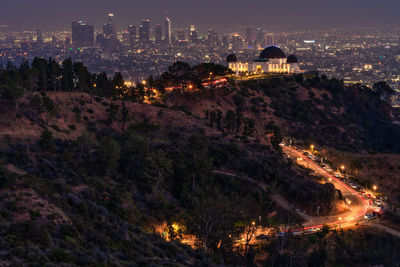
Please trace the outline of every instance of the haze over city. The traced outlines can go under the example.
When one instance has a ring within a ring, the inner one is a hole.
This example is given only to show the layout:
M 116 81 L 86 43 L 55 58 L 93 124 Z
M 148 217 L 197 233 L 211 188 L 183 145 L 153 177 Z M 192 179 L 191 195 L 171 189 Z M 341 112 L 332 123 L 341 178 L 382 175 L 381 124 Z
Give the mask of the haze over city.
M 145 17 L 157 22 L 166 10 L 175 20 L 176 25 L 196 24 L 203 27 L 229 27 L 243 25 L 272 26 L 309 27 L 377 26 L 399 25 L 398 12 L 400 8 L 400 2 L 396 0 L 354 0 L 350 1 L 342 0 L 331 1 L 309 0 L 299 1 L 295 0 L 275 1 L 253 0 L 246 1 L 234 0 L 220 0 L 216 1 L 206 0 L 192 0 L 188 1 L 176 0 L 160 0 L 140 1 L 118 0 L 113 1 L 107 0 L 89 0 L 81 1 L 77 0 L 63 1 L 41 0 L 32 1 L 28 0 L 15 0 L 3 5 L 0 11 L 0 23 L 18 29 L 24 28 L 32 29 L 39 28 L 47 30 L 64 29 L 68 28 L 69 21 L 83 19 L 99 27 L 104 19 L 104 14 L 113 13 L 118 15 L 116 23 L 124 27 L 137 21 L 141 18 Z

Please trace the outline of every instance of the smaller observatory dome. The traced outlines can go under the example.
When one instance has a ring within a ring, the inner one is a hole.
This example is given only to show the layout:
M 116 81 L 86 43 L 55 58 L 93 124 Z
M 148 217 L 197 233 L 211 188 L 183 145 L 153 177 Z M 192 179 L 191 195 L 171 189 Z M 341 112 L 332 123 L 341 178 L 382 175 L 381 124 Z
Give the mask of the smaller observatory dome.
M 266 48 L 261 52 L 259 57 L 261 58 L 270 59 L 275 59 L 286 58 L 286 56 L 285 54 L 279 47 L 275 46 L 270 46 Z
M 228 55 L 226 60 L 228 63 L 233 62 L 237 62 L 238 60 L 236 55 L 235 54 L 231 54 L 229 55 Z
M 287 58 L 287 62 L 288 64 L 293 63 L 297 63 L 298 62 L 297 57 L 293 55 L 289 55 Z

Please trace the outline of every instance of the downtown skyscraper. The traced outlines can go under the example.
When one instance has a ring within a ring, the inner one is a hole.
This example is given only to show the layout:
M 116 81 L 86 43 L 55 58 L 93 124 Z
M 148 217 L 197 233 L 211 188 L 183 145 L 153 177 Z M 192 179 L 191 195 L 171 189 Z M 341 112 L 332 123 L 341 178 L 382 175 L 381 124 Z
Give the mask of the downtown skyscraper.
M 144 43 L 149 43 L 150 41 L 150 20 L 148 19 L 143 19 L 142 22 L 142 24 L 139 29 L 139 42 L 143 44 Z
M 94 26 L 92 25 L 88 25 L 86 22 L 82 21 L 75 21 L 73 22 L 72 23 L 72 42 L 73 46 L 92 46 L 94 43 Z
M 167 17 L 169 16 L 166 16 L 165 21 L 165 40 L 167 45 L 171 45 L 172 41 L 171 24 L 171 20 Z
M 158 25 L 155 25 L 155 34 L 154 32 L 155 42 L 156 44 L 160 44 L 162 41 L 162 28 L 160 24 L 156 24 Z
M 108 14 L 108 21 L 103 26 L 103 33 L 106 38 L 112 39 L 116 39 L 117 37 L 117 31 L 113 21 L 114 14 Z

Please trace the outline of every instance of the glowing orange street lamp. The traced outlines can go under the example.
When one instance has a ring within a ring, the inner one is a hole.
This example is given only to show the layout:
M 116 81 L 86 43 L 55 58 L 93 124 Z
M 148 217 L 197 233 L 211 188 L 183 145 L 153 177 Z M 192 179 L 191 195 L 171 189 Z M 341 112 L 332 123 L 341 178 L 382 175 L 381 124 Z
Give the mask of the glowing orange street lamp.
M 374 192 L 375 191 L 377 190 L 377 186 L 375 184 L 373 187 Z
M 146 80 L 143 80 L 142 83 L 144 85 L 146 85 Z
M 339 217 L 339 228 L 341 228 L 341 225 L 342 217 Z
M 346 166 L 342 165 L 340 167 L 342 171 L 346 168 L 344 167 Z
M 314 149 L 314 145 L 309 146 L 311 147 L 311 151 L 315 150 Z
M 253 227 L 255 224 L 254 220 L 252 223 Z

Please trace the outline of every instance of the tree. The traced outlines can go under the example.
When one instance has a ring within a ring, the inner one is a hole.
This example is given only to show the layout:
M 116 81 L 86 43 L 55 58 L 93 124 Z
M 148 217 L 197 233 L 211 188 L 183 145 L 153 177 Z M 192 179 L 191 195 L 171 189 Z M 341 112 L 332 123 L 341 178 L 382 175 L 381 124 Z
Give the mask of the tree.
M 283 136 L 281 130 L 278 126 L 275 126 L 273 130 L 273 137 L 272 135 L 271 142 L 272 146 L 275 150 L 280 151 L 281 149 L 282 148 L 278 145 L 282 142 L 283 138 Z
M 151 175 L 151 180 L 153 181 L 153 185 L 154 191 L 155 192 L 157 193 L 160 188 L 165 186 L 165 180 L 173 174 L 173 168 L 171 159 L 169 159 L 167 155 L 163 150 L 160 149 L 153 152 L 150 155 L 150 160 L 149 171 Z
M 129 112 L 125 105 L 125 103 L 123 100 L 122 104 L 122 108 L 121 112 L 122 118 L 121 117 L 122 125 L 122 131 L 125 131 L 125 124 L 128 119 L 129 113 Z
M 16 179 L 15 175 L 11 173 L 1 164 L 0 167 L 0 189 L 5 189 L 3 188 L 9 187 L 14 185 L 16 181 Z
M 193 212 L 193 220 L 190 224 L 194 233 L 202 242 L 203 249 L 205 252 L 209 252 L 211 243 L 218 243 L 219 237 L 218 233 L 218 229 L 219 225 L 223 223 L 225 214 L 227 214 L 224 210 L 223 201 L 220 201 L 216 195 L 215 198 L 206 199 L 197 205 Z
M 106 110 L 108 111 L 107 122 L 106 120 L 107 125 L 111 126 L 118 112 L 119 106 L 111 102 L 108 109 Z
M 237 122 L 236 118 L 235 114 L 236 115 L 234 111 L 230 110 L 228 110 L 224 119 L 225 128 L 226 128 L 229 133 L 230 131 L 230 133 L 234 131 L 236 127 L 236 122 Z
M 39 141 L 39 145 L 45 150 L 48 151 L 54 148 L 54 144 L 55 146 L 52 132 L 46 128 L 42 131 Z
M 384 81 L 379 81 L 381 82 L 378 82 L 373 85 L 373 89 L 378 95 L 381 100 L 386 101 L 390 101 L 391 96 L 396 92 Z
M 124 134 L 121 146 L 120 168 L 125 178 L 132 181 L 136 181 L 139 189 L 147 191 L 151 190 L 151 181 L 149 171 L 153 171 L 147 167 L 152 165 L 149 162 L 149 147 L 147 142 L 141 137 L 136 134 L 132 129 L 128 129 Z
M 93 139 L 89 134 L 85 133 L 83 134 L 77 138 L 76 142 L 78 149 L 79 161 L 82 161 L 83 158 L 89 154 L 94 145 Z
M 62 72 L 61 83 L 61 87 L 63 91 L 72 91 L 74 88 L 74 81 L 73 64 L 71 59 L 69 58 L 67 59 L 65 59 L 62 63 L 62 69 L 61 74 Z
M 188 142 L 187 149 L 190 155 L 188 164 L 187 168 L 187 172 L 191 175 L 192 179 L 192 191 L 194 194 L 195 190 L 196 179 L 202 177 L 206 175 L 210 172 L 212 165 L 212 160 L 208 157 L 207 152 L 207 144 L 198 137 L 193 135 L 189 138 Z
M 120 158 L 120 146 L 118 142 L 116 142 L 113 138 L 106 136 L 104 136 L 100 139 L 98 151 L 99 162 L 106 174 L 107 175 L 110 173 L 115 172 L 116 169 L 118 165 Z
M 0 87 L 1 96 L 6 99 L 11 100 L 15 105 L 15 111 L 17 114 L 19 105 L 19 99 L 23 96 L 25 92 L 23 88 L 21 86 L 14 83 L 10 83 L 12 84 L 1 84 Z
M 255 123 L 254 119 L 246 118 L 244 120 L 244 126 L 243 135 L 249 137 L 247 136 L 251 136 L 254 133 L 255 129 Z
M 86 66 L 84 66 L 82 62 L 75 62 L 73 65 L 73 69 L 75 76 L 75 78 L 76 76 L 78 81 L 77 84 L 77 88 L 82 91 L 88 92 L 91 86 L 91 76 Z
M 241 228 L 243 228 L 244 237 L 245 241 L 244 255 L 247 255 L 249 245 L 255 234 L 257 230 L 257 226 L 255 222 L 254 221 L 250 221 L 246 220 L 248 221 L 241 222 Z

